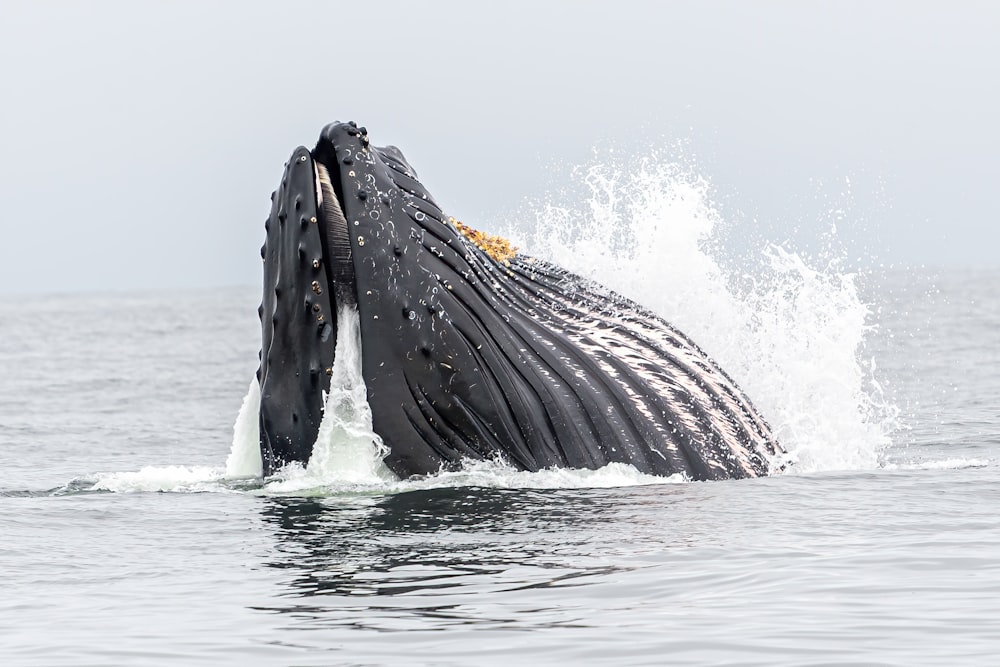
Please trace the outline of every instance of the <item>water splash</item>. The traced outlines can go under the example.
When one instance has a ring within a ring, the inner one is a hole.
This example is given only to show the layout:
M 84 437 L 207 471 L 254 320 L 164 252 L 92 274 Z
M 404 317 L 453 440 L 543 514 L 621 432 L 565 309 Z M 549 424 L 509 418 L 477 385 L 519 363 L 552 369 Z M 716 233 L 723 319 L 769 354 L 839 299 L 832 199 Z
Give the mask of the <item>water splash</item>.
M 726 223 L 711 199 L 711 185 L 692 168 L 651 155 L 637 160 L 595 164 L 573 170 L 574 180 L 583 189 L 529 207 L 537 221 L 526 235 L 513 228 L 508 232 L 520 246 L 607 286 L 649 307 L 687 333 L 739 383 L 771 425 L 800 471 L 876 468 L 898 425 L 898 408 L 883 394 L 874 358 L 861 358 L 865 337 L 873 331 L 871 310 L 860 298 L 856 275 L 846 270 L 844 252 L 837 247 L 834 220 L 826 237 L 827 248 L 814 260 L 773 244 L 763 242 L 749 253 L 755 259 L 747 269 L 727 256 L 721 237 Z
M 249 387 L 234 425 L 234 432 L 231 450 L 226 462 L 225 476 L 230 478 L 253 477 L 258 477 L 262 475 L 262 463 L 259 442 L 259 429 L 260 387 L 257 378 L 253 377 L 250 382 Z
M 381 439 L 372 429 L 372 415 L 362 374 L 360 324 L 357 309 L 352 306 L 342 306 L 338 315 L 337 339 L 329 393 L 326 398 L 324 414 L 310 460 L 305 468 L 292 465 L 279 472 L 278 479 L 269 483 L 268 488 L 276 492 L 290 492 L 334 485 L 376 486 L 397 478 L 382 462 L 388 451 Z

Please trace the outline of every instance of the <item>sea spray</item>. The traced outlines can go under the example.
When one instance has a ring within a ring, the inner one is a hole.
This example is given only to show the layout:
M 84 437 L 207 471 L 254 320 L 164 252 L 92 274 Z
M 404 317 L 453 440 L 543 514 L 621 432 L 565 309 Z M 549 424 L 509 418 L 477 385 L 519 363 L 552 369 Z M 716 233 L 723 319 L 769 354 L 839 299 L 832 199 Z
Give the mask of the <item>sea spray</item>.
M 737 294 L 743 306 L 734 336 L 746 350 L 739 359 L 732 359 L 734 372 L 746 376 L 745 386 L 766 416 L 772 420 L 779 438 L 798 459 L 798 471 L 876 468 L 893 432 L 898 428 L 898 409 L 883 395 L 874 359 L 861 357 L 865 339 L 874 329 L 871 310 L 859 297 L 858 276 L 843 270 L 840 259 L 831 259 L 819 268 L 810 267 L 799 255 L 775 246 L 766 246 L 762 252 L 766 262 L 761 276 L 754 288 Z
M 856 276 L 845 270 L 831 230 L 826 251 L 816 264 L 789 250 L 764 242 L 750 253 L 757 258 L 754 269 L 740 269 L 738 262 L 729 262 L 719 238 L 725 222 L 710 198 L 710 183 L 689 167 L 651 155 L 636 160 L 595 164 L 573 170 L 577 190 L 564 201 L 555 195 L 526 207 L 535 222 L 527 231 L 514 227 L 508 231 L 522 248 L 599 282 L 645 305 L 687 333 L 738 382 L 768 421 L 800 471 L 874 468 L 897 426 L 898 409 L 882 395 L 873 359 L 860 358 L 865 336 L 872 331 L 871 312 L 859 295 Z

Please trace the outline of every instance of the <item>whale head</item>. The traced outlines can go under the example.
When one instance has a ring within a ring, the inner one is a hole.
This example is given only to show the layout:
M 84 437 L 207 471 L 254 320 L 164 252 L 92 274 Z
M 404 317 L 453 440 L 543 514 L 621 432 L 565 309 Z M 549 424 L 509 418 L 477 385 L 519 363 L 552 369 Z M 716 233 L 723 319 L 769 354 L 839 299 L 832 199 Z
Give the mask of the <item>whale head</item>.
M 327 124 L 313 150 L 300 146 L 293 151 L 273 199 L 261 253 L 264 263 L 264 292 L 261 305 L 262 345 L 258 378 L 261 387 L 260 434 L 265 475 L 291 461 L 308 462 L 320 424 L 334 360 L 338 312 L 345 306 L 357 307 L 361 321 L 365 378 L 371 378 L 370 399 L 377 401 L 406 385 L 406 367 L 429 367 L 432 375 L 439 374 L 432 350 L 446 352 L 447 345 L 431 339 L 438 294 L 465 282 L 458 275 L 462 258 L 470 252 L 469 230 L 444 215 L 397 147 L 372 147 L 366 129 L 352 122 Z M 441 461 L 433 454 L 413 457 L 401 446 L 389 465 L 400 471 L 435 470 Z
M 768 426 L 734 382 L 697 345 L 658 316 L 627 299 L 559 267 L 516 252 L 504 239 L 480 233 L 445 215 L 397 148 L 372 146 L 366 129 L 349 122 L 326 125 L 314 149 L 296 148 L 287 164 L 266 224 L 260 370 L 260 444 L 265 475 L 292 461 L 308 463 L 320 425 L 336 352 L 338 313 L 355 307 L 360 330 L 361 368 L 374 430 L 386 446 L 385 464 L 400 477 L 430 473 L 474 459 L 497 459 L 525 471 L 553 467 L 594 468 L 620 462 L 654 475 L 682 474 L 694 480 L 767 475 L 780 450 Z

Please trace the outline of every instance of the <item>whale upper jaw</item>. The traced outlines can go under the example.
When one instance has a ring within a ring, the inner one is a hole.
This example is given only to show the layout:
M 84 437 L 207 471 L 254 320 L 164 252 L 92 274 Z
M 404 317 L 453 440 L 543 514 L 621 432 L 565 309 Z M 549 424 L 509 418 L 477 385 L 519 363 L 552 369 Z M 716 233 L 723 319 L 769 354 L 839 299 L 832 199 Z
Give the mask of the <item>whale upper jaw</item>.
M 358 228 L 360 215 L 368 221 L 363 205 L 367 192 L 357 184 L 375 184 L 371 168 L 376 158 L 368 145 L 367 132 L 352 122 L 327 124 L 313 150 L 300 146 L 294 150 L 286 165 L 280 184 L 272 194 L 272 208 L 265 225 L 266 239 L 261 251 L 264 264 L 264 293 L 259 311 L 262 328 L 262 343 L 258 376 L 261 388 L 260 431 L 264 475 L 270 474 L 291 461 L 307 464 L 322 418 L 325 394 L 329 391 L 337 334 L 337 314 L 342 307 L 359 305 L 354 264 L 356 245 L 364 243 L 363 238 L 350 232 L 350 227 Z M 391 148 L 385 149 L 399 164 L 406 164 L 400 152 Z M 351 188 L 351 201 L 345 201 L 345 187 Z M 352 226 L 347 220 L 353 214 Z

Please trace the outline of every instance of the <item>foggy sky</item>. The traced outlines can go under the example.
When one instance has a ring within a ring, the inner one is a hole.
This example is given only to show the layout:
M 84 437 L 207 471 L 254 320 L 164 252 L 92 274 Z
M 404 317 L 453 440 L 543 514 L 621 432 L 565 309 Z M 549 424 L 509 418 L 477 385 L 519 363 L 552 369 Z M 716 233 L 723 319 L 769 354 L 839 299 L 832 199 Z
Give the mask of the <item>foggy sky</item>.
M 435 2 L 8 2 L 0 26 L 0 293 L 254 285 L 259 282 L 263 223 L 284 162 L 298 144 L 311 145 L 326 122 L 353 119 L 368 127 L 374 143 L 400 145 L 445 210 L 470 222 L 496 220 L 553 185 L 552 165 L 588 162 L 596 145 L 637 151 L 682 140 L 695 156 L 727 219 L 753 221 L 772 240 L 807 243 L 820 227 L 827 200 L 841 200 L 850 179 L 849 213 L 838 229 L 845 243 L 867 263 L 997 266 L 1000 159 L 1000 11 L 993 3 L 839 2 Z

